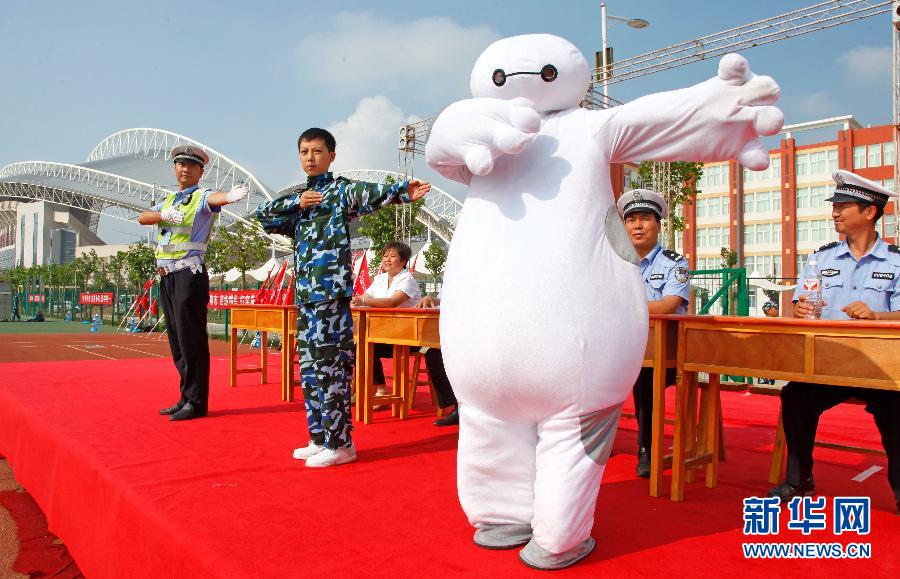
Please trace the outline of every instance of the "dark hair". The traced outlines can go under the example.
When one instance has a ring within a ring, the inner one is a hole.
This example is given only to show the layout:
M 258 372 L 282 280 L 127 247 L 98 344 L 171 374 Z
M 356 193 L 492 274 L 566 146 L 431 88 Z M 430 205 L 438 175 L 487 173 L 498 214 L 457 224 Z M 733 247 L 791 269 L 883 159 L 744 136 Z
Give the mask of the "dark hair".
M 412 255 L 412 251 L 409 245 L 399 241 L 394 241 L 384 246 L 382 250 L 382 255 L 391 249 L 395 250 L 400 258 L 406 264 L 408 263 Z
M 877 223 L 880 218 L 884 215 L 884 207 L 879 206 L 873 203 L 863 202 L 861 201 L 856 203 L 861 213 L 865 209 L 870 206 L 875 207 L 876 211 L 875 217 L 872 223 Z
M 330 153 L 336 151 L 336 141 L 333 135 L 328 131 L 324 129 L 314 127 L 306 130 L 301 134 L 298 140 L 298 152 L 300 148 L 303 140 L 310 141 L 319 139 L 323 139 Z

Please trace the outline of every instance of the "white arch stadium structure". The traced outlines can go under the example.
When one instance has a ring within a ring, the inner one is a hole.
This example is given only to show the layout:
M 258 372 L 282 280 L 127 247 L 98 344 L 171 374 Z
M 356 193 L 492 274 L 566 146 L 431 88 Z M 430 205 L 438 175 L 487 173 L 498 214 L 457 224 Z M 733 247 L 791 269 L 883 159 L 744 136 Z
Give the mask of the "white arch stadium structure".
M 83 163 L 74 164 L 46 161 L 30 161 L 13 163 L 0 169 L 0 252 L 11 251 L 17 235 L 17 206 L 21 203 L 42 201 L 68 208 L 69 222 L 74 228 L 89 231 L 95 239 L 101 215 L 134 222 L 140 213 L 177 188 L 168 154 L 174 146 L 186 144 L 202 147 L 211 157 L 200 185 L 216 190 L 227 190 L 242 183 L 252 191 L 245 201 L 223 209 L 219 225 L 227 227 L 240 220 L 248 220 L 258 205 L 296 187 L 285 188 L 275 195 L 257 177 L 223 154 L 208 146 L 188 137 L 164 130 L 148 128 L 135 128 L 121 131 L 107 137 L 94 148 Z M 434 187 L 417 218 L 438 237 L 449 243 L 462 205 L 457 199 Z M 349 178 L 384 183 L 387 178 L 400 179 L 398 173 L 384 170 L 351 170 L 338 173 Z M 288 239 L 275 235 L 274 240 L 281 249 L 288 249 Z

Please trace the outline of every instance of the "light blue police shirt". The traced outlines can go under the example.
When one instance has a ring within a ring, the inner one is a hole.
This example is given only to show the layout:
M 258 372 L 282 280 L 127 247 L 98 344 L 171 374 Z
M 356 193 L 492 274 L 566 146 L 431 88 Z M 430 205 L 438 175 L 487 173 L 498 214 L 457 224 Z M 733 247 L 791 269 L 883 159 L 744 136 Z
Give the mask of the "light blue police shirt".
M 648 301 L 658 301 L 667 296 L 673 295 L 682 298 L 682 302 L 675 313 L 680 314 L 686 313 L 690 295 L 689 271 L 687 259 L 672 250 L 664 250 L 658 243 L 639 263 Z
M 196 243 L 203 243 L 207 242 L 217 213 L 221 212 L 221 207 L 210 208 L 207 197 L 214 192 L 208 189 L 201 194 L 203 195 L 194 218 L 190 241 Z M 191 194 L 200 188 L 196 185 L 175 193 L 173 206 L 177 208 Z M 165 231 L 159 241 L 162 246 L 170 243 L 171 232 Z M 196 256 L 204 257 L 205 252 L 198 250 L 189 250 L 184 258 Z M 157 259 L 157 266 L 161 267 L 176 260 L 168 259 Z M 165 199 L 152 207 L 152 211 L 161 211 L 165 201 Z M 160 225 L 161 230 L 165 229 L 165 225 Z
M 821 319 L 845 320 L 850 319 L 841 309 L 847 305 L 857 301 L 865 302 L 873 312 L 888 312 L 900 310 L 900 249 L 878 237 L 875 243 L 868 253 L 858 260 L 855 259 L 846 241 L 834 242 L 824 245 L 813 254 L 817 263 L 816 269 L 822 278 L 823 299 L 826 303 L 822 311 Z M 792 300 L 797 301 L 802 293 L 802 279 L 806 272 L 800 274 L 800 279 Z

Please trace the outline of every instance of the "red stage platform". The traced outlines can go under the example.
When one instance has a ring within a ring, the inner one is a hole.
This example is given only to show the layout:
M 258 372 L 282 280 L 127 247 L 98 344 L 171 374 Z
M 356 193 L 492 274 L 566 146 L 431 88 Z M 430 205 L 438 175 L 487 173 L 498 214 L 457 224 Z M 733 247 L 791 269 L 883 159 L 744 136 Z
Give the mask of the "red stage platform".
M 516 551 L 487 551 L 476 547 L 455 493 L 456 428 L 436 429 L 425 391 L 410 421 L 382 418 L 355 431 L 360 461 L 331 469 L 310 469 L 290 458 L 291 450 L 307 440 L 302 402 L 280 403 L 277 381 L 260 387 L 252 374 L 243 376 L 239 388 L 226 388 L 227 360 L 214 357 L 209 418 L 173 424 L 156 412 L 177 398 L 176 372 L 167 358 L 0 364 L 0 452 L 8 458 L 18 479 L 46 513 L 50 530 L 60 536 L 87 577 L 292 577 L 317 575 L 396 576 L 539 576 L 519 563 Z M 724 394 L 728 461 L 721 464 L 718 489 L 706 490 L 701 483 L 687 486 L 683 504 L 648 497 L 647 482 L 634 476 L 634 422 L 624 419 L 601 489 L 593 534 L 599 545 L 592 555 L 560 576 L 662 575 L 701 576 L 711 573 L 763 573 L 770 576 L 865 573 L 896 577 L 900 571 L 900 521 L 883 470 L 859 484 L 850 478 L 885 459 L 817 450 L 816 479 L 824 495 L 872 495 L 872 533 L 864 537 L 820 531 L 808 536 L 785 530 L 770 540 L 789 542 L 871 542 L 871 560 L 747 561 L 742 554 L 742 498 L 766 493 L 769 455 L 777 412 L 776 398 Z M 859 407 L 842 407 L 826 415 L 820 431 L 847 442 L 880 446 L 872 421 Z

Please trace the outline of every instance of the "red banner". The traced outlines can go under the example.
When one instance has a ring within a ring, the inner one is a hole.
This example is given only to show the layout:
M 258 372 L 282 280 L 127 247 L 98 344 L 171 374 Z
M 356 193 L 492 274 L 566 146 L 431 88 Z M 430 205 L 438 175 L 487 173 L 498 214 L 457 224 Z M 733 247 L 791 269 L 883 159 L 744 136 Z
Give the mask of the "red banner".
M 107 293 L 101 292 L 95 293 L 81 293 L 79 297 L 79 303 L 85 305 L 112 305 L 113 301 L 113 293 Z
M 256 303 L 257 290 L 241 290 L 239 291 L 210 291 L 210 301 L 208 305 L 209 309 L 225 309 L 237 305 L 248 305 Z
M 46 296 L 43 294 L 27 294 L 27 303 L 46 303 Z

